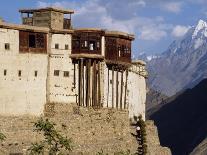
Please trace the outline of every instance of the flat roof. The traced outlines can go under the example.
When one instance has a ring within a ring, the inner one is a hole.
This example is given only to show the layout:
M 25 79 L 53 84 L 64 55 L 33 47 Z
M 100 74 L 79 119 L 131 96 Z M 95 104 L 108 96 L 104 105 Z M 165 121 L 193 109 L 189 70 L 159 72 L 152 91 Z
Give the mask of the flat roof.
M 105 33 L 105 36 L 107 36 L 120 37 L 132 40 L 136 39 L 134 38 L 136 37 L 132 34 L 127 33 L 119 31 L 109 31 L 105 29 L 97 28 L 76 28 L 78 29 L 74 29 L 74 31 L 78 31 L 91 32 L 96 32 L 101 31 Z
M 73 30 L 78 31 L 91 32 L 96 32 L 100 31 L 105 32 L 105 30 L 100 28 L 76 28 Z
M 105 36 L 121 37 L 128 38 L 126 39 L 134 40 L 135 39 L 135 35 L 123 32 L 119 31 L 105 31 Z
M 141 65 L 146 66 L 146 62 L 142 60 L 134 60 L 133 59 L 132 64 L 136 64 L 134 65 L 138 64 Z
M 0 28 L 10 29 L 19 30 L 29 31 L 38 32 L 49 33 L 49 28 L 41 27 L 34 26 L 24 25 L 10 24 L 11 23 L 0 22 Z
M 38 12 L 49 11 L 53 11 L 60 12 L 66 14 L 73 14 L 74 12 L 74 10 L 64 9 L 56 7 L 45 7 L 47 8 L 43 8 L 29 9 L 20 9 L 19 12 L 24 13 L 31 13 Z

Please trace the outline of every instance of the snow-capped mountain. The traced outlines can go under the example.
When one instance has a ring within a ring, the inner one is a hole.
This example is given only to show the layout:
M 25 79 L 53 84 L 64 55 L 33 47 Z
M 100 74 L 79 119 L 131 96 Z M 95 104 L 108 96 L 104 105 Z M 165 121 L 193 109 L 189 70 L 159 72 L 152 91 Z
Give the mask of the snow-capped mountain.
M 192 87 L 199 83 L 202 79 L 207 78 L 207 22 L 203 21 L 204 20 L 200 20 L 196 26 L 190 28 L 188 32 L 180 39 L 173 42 L 166 51 L 158 56 L 154 57 L 150 59 L 145 59 L 148 63 L 148 71 L 150 75 L 149 78 L 149 86 L 154 89 L 163 93 L 169 96 L 173 95 L 178 92 L 186 88 Z M 145 57 L 148 58 L 147 54 Z

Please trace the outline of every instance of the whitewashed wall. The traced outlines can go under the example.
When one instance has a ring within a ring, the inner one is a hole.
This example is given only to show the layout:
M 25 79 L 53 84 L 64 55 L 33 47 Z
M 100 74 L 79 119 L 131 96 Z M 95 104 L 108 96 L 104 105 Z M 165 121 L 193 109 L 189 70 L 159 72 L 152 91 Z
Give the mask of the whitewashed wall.
M 146 93 L 146 82 L 144 77 L 137 74 L 133 72 L 129 72 L 128 81 L 128 93 L 129 111 L 129 117 L 132 118 L 135 116 L 143 115 L 142 116 L 142 117 L 145 121 L 145 111 Z
M 76 102 L 76 99 L 75 94 L 77 93 L 75 88 L 74 90 L 73 87 L 74 80 L 73 82 L 74 72 L 74 66 L 73 66 L 71 58 L 68 57 L 71 53 L 71 35 L 69 34 L 52 34 L 51 43 L 51 50 L 49 66 L 50 66 L 49 71 L 50 71 L 49 76 L 49 102 L 62 103 L 67 103 Z M 60 72 L 59 76 L 54 76 L 54 70 L 59 70 Z M 68 71 L 69 73 L 69 77 L 64 77 L 64 71 Z M 59 49 L 55 49 L 55 44 L 59 44 Z M 66 43 L 68 45 L 68 49 L 66 51 L 65 47 Z
M 18 54 L 19 48 L 19 32 L 16 30 L 4 29 L 0 29 L 0 89 L 0 115 L 20 115 L 25 114 L 38 115 L 42 114 L 44 107 L 45 102 L 46 104 L 46 88 L 47 66 L 47 55 L 41 54 Z M 10 43 L 10 50 L 5 50 L 5 43 Z M 18 76 L 18 71 L 21 70 L 21 77 Z M 35 71 L 37 71 L 37 77 L 35 77 Z M 6 75 L 4 75 L 4 70 L 6 70 Z

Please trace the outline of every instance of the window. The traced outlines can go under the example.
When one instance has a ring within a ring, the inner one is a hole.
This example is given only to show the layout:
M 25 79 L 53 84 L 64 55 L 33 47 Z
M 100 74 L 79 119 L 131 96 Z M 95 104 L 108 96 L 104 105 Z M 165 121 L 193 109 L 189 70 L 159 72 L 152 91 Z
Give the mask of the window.
M 22 75 L 22 73 L 20 69 L 18 72 L 18 76 L 21 77 Z
M 59 49 L 59 44 L 55 44 L 55 49 Z
M 68 50 L 69 48 L 68 44 L 65 44 L 65 50 Z
M 7 70 L 4 70 L 4 76 L 8 75 L 7 74 Z
M 54 70 L 54 76 L 59 76 L 59 72 L 61 71 L 57 70 Z
M 5 43 L 5 50 L 10 50 L 10 44 L 9 43 Z
M 121 55 L 121 48 L 122 47 L 118 46 L 118 52 L 119 58 Z
M 93 51 L 94 49 L 95 51 L 95 41 L 90 41 L 89 46 L 89 50 Z
M 33 34 L 29 34 L 29 47 L 31 48 L 35 48 L 36 46 L 36 40 L 35 42 L 36 38 L 35 40 L 35 35 Z
M 88 47 L 88 42 L 86 41 L 84 41 L 84 46 L 87 47 Z
M 69 77 L 69 71 L 64 71 L 64 77 Z
M 97 48 L 100 48 L 100 42 L 98 40 L 97 44 Z
M 37 77 L 38 71 L 35 71 L 34 73 L 35 77 Z

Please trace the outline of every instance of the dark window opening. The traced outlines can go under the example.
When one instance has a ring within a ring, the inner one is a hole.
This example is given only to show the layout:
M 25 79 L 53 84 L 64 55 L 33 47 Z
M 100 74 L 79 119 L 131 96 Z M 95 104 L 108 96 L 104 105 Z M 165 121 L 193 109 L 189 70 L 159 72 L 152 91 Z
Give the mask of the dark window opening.
M 7 74 L 7 70 L 4 70 L 4 76 L 8 75 Z
M 59 44 L 55 44 L 55 49 L 59 49 Z
M 90 41 L 89 44 L 89 50 L 91 51 L 95 50 L 95 41 Z
M 45 39 L 43 34 L 37 33 L 36 36 L 36 47 L 39 48 L 44 48 L 45 46 Z
M 9 43 L 5 43 L 5 50 L 10 50 L 10 44 Z
M 35 71 L 34 73 L 35 77 L 37 77 L 38 71 Z
M 35 35 L 33 34 L 29 34 L 29 47 L 31 48 L 35 48 L 36 46 L 36 42 Z
M 21 77 L 22 75 L 22 73 L 20 69 L 18 72 L 18 76 Z
M 69 77 L 69 71 L 64 71 L 64 77 Z
M 68 44 L 65 45 L 65 50 L 68 50 L 69 48 Z
M 98 40 L 97 45 L 97 49 L 101 48 L 100 47 L 100 42 Z
M 84 41 L 84 47 L 88 47 L 88 41 Z
M 57 70 L 54 70 L 54 76 L 59 76 L 59 72 L 61 71 Z

